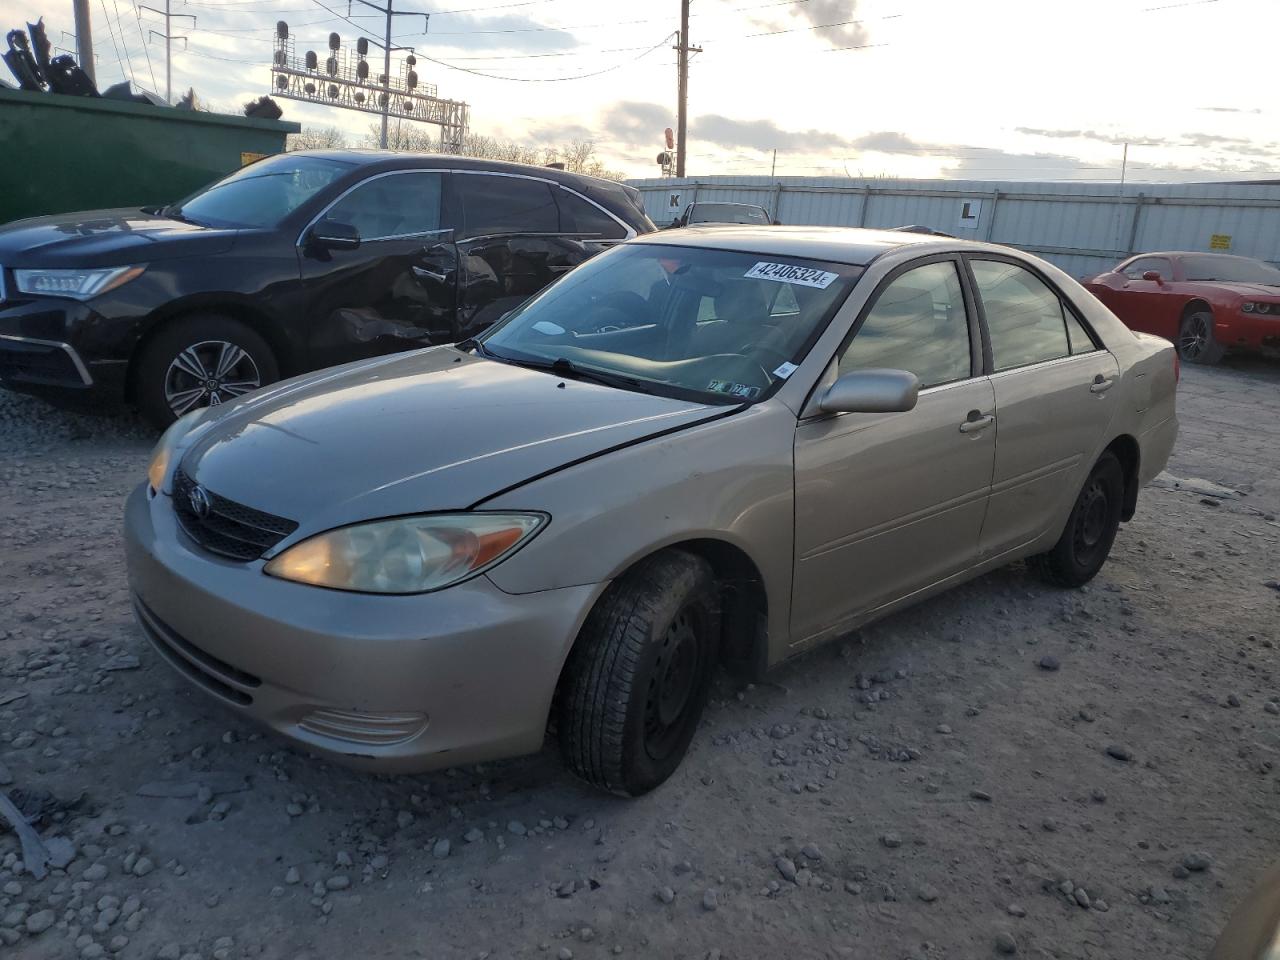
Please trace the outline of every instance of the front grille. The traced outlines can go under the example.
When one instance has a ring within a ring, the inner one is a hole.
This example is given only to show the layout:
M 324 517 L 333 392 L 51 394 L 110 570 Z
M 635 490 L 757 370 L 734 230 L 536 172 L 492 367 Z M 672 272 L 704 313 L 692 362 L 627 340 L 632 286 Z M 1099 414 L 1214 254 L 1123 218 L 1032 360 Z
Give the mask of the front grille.
M 84 381 L 69 354 L 58 345 L 25 342 L 5 339 L 0 341 L 0 379 L 54 385 L 69 385 L 82 386 Z
M 191 495 L 197 484 L 180 468 L 175 474 L 173 502 L 176 514 L 184 531 L 203 548 L 218 555 L 241 561 L 255 560 L 297 529 L 298 523 L 232 501 L 205 490 L 209 505 L 208 513 L 199 516 L 193 506 Z

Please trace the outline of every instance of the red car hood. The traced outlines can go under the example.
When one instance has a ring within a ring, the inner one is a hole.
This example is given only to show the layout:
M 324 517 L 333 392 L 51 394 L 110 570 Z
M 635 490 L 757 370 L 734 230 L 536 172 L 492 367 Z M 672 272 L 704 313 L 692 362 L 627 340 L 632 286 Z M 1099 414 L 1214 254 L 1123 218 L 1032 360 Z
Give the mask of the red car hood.
M 1243 297 L 1280 297 L 1280 286 L 1252 283 L 1217 281 L 1187 281 L 1191 283 L 1200 284 Z

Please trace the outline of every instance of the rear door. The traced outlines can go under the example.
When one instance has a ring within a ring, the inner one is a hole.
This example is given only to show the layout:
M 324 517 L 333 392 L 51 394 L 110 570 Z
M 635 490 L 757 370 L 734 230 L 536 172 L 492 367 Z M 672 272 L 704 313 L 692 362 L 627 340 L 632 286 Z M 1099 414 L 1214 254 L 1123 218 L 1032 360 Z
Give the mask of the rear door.
M 793 636 L 801 642 L 839 629 L 842 622 L 914 592 L 970 565 L 976 557 L 995 455 L 993 387 L 983 374 L 976 318 L 964 292 L 959 258 L 946 257 L 912 264 L 892 274 L 876 293 L 849 341 L 837 354 L 838 373 L 874 368 L 905 369 L 919 376 L 922 388 L 915 409 L 902 413 L 817 415 L 800 421 L 795 438 L 796 553 L 793 596 Z
M 990 496 L 980 541 L 984 559 L 1020 546 L 1042 535 L 1076 495 L 1091 458 L 1112 419 L 1117 398 L 1112 389 L 1120 372 L 1115 358 L 1101 346 L 1062 296 L 1043 277 L 1019 261 L 986 255 L 968 260 L 989 343 L 996 412 L 995 463 Z
M 544 180 L 502 173 L 458 171 L 451 176 L 451 208 L 457 210 L 461 225 L 458 236 L 459 278 L 458 323 L 463 338 L 479 332 L 592 254 L 583 239 L 563 231 L 554 185 Z
M 442 207 L 446 174 L 438 171 L 411 170 L 378 174 L 352 187 L 330 205 L 312 226 L 322 226 L 325 220 L 353 225 L 361 236 L 358 249 L 328 250 L 308 241 L 305 233 L 299 247 L 309 347 L 314 368 L 381 354 L 456 340 L 456 254 Z

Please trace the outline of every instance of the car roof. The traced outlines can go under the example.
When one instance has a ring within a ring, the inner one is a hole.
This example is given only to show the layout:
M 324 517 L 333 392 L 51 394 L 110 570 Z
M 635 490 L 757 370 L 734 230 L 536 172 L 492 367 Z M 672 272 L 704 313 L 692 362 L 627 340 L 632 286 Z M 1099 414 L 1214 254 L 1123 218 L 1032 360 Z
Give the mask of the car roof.
M 497 160 L 466 157 L 450 154 L 396 151 L 375 149 L 344 148 L 298 151 L 296 155 L 317 157 L 361 166 L 376 170 L 417 169 L 445 168 L 519 174 L 538 177 L 568 185 L 600 185 L 620 189 L 622 184 L 583 174 L 572 173 L 555 168 Z
M 1155 251 L 1146 252 L 1130 257 L 1125 261 L 1151 257 L 1179 258 L 1186 257 L 1205 257 L 1248 260 L 1253 260 L 1257 258 L 1233 254 L 1197 251 Z
M 665 231 L 640 237 L 630 242 L 700 247 L 776 256 L 791 256 L 863 266 L 890 250 L 908 246 L 931 247 L 938 251 L 962 249 L 991 250 L 990 246 L 961 240 L 902 232 L 855 228 L 805 226 L 717 225 L 708 227 L 690 226 L 677 231 Z

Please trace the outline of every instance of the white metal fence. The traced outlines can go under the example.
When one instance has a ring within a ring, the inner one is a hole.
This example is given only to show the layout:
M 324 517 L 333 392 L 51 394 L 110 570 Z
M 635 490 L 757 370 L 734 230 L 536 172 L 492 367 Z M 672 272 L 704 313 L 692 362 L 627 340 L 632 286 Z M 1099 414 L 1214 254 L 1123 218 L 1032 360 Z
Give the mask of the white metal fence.
M 1099 273 L 1132 253 L 1156 250 L 1221 251 L 1280 263 L 1280 187 L 1262 185 L 1206 184 L 1116 184 L 893 180 L 857 181 L 841 178 L 723 177 L 633 180 L 629 182 L 641 191 L 648 214 L 661 228 L 694 200 L 747 202 L 763 206 L 781 223 L 877 227 L 923 224 L 960 237 L 1006 244 L 1043 256 L 1076 277 Z

